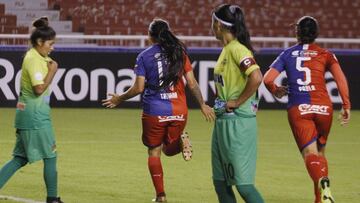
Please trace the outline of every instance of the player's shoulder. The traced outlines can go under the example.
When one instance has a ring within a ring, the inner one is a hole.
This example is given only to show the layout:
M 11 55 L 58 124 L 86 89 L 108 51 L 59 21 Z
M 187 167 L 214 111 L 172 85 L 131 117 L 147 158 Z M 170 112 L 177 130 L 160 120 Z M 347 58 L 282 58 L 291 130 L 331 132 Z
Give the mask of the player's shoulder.
M 335 54 L 331 51 L 327 49 L 323 48 L 318 45 L 314 43 L 314 44 L 311 45 L 311 50 L 316 51 L 317 55 L 317 56 L 321 57 L 325 57 L 329 59 L 331 58 L 335 58 L 337 61 Z
M 281 54 L 282 55 L 298 55 L 299 51 L 303 50 L 303 45 L 299 44 L 295 44 L 297 45 L 294 45 L 290 47 L 285 49 Z
M 30 66 L 35 63 L 39 61 L 41 61 L 41 57 L 37 52 L 35 49 L 31 49 L 27 51 L 23 59 L 23 63 L 25 66 L 26 67 Z
M 161 50 L 160 46 L 156 44 L 153 45 L 147 48 L 138 54 L 138 58 L 142 57 L 146 57 L 144 58 L 151 56 L 155 55 L 155 54 L 160 52 Z
M 253 56 L 253 54 L 251 50 L 250 50 L 244 45 L 237 40 L 234 40 L 230 42 L 226 48 L 232 53 L 236 53 L 242 56 Z

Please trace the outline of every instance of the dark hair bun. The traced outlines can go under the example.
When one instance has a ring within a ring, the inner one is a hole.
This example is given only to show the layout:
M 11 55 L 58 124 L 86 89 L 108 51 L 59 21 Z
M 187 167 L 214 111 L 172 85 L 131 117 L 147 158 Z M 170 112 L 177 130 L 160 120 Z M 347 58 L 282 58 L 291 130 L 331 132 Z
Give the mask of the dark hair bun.
M 33 22 L 33 25 L 35 28 L 46 27 L 49 25 L 48 17 L 44 16 L 42 17 L 41 17 Z

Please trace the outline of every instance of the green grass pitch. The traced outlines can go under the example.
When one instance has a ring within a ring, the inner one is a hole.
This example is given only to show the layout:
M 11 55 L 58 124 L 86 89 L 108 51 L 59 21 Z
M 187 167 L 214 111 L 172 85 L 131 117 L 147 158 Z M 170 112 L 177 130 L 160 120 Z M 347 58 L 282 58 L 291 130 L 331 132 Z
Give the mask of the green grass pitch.
M 59 194 L 66 203 L 149 203 L 154 196 L 154 191 L 147 167 L 147 152 L 141 141 L 141 110 L 118 109 L 114 110 L 104 109 L 58 109 L 52 109 L 53 122 L 57 138 L 58 156 Z M 285 110 L 261 110 L 258 114 L 258 123 L 259 135 L 256 185 L 267 203 L 308 203 L 313 202 L 313 188 L 289 128 Z M 212 184 L 210 158 L 210 149 L 211 135 L 213 124 L 204 121 L 199 110 L 190 110 L 187 129 L 192 139 L 194 150 L 193 160 L 185 163 L 180 155 L 173 157 L 162 156 L 165 180 L 165 189 L 170 203 L 216 203 L 217 199 Z M 327 150 L 332 192 L 337 202 L 346 203 L 352 203 L 359 202 L 360 196 L 360 157 L 360 111 L 352 111 L 352 119 L 350 125 L 342 128 L 335 119 L 329 140 Z M 42 162 L 38 162 L 19 170 L 1 191 L 0 195 L 5 195 L 37 200 L 45 200 L 45 188 L 42 177 Z M 14 115 L 14 109 L 0 108 L 0 166 L 10 159 L 15 137 L 13 125 Z M 10 201 L 0 200 L 1 203 L 13 203 Z M 237 195 L 239 203 L 243 201 Z

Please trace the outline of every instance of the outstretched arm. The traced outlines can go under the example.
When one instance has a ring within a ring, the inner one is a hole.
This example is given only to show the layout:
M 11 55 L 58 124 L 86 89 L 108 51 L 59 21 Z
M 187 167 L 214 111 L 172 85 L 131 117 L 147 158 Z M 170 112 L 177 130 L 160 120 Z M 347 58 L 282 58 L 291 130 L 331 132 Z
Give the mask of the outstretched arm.
M 200 106 L 202 112 L 207 121 L 212 121 L 215 119 L 215 115 L 213 109 L 207 105 L 206 105 L 204 101 L 198 84 L 194 76 L 193 71 L 188 71 L 187 73 L 186 71 L 185 77 L 187 81 L 187 85 L 190 90 L 191 94 L 193 95 Z
M 132 87 L 131 87 L 124 93 L 120 95 L 119 95 L 112 93 L 107 94 L 112 97 L 107 99 L 102 100 L 102 105 L 108 108 L 113 108 L 120 104 L 120 103 L 140 94 L 144 91 L 145 83 L 145 77 L 141 76 L 137 76 L 135 81 Z

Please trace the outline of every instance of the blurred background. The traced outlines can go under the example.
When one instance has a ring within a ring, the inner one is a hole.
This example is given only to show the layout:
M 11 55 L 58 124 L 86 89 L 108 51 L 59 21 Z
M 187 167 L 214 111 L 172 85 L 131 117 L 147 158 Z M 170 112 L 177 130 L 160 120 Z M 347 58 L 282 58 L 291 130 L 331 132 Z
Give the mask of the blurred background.
M 2 34 L 28 34 L 31 29 L 30 25 L 35 17 L 48 16 L 52 25 L 58 34 L 75 35 L 146 35 L 148 26 L 154 17 L 158 17 L 168 20 L 173 30 L 177 35 L 186 36 L 212 36 L 211 25 L 211 14 L 213 9 L 221 3 L 235 3 L 241 6 L 245 13 L 248 27 L 251 35 L 255 40 L 254 44 L 256 48 L 283 47 L 285 43 L 276 39 L 271 40 L 267 39 L 261 40 L 255 37 L 270 37 L 274 38 L 285 37 L 294 37 L 293 25 L 300 16 L 311 15 L 319 21 L 321 31 L 319 38 L 335 38 L 339 39 L 350 38 L 357 39 L 360 35 L 359 23 L 360 15 L 360 2 L 356 0 L 304 0 L 300 1 L 286 0 L 251 0 L 231 1 L 209 0 L 90 0 L 0 0 L 0 30 Z M 139 40 L 106 40 L 102 39 L 96 40 L 67 40 L 73 43 L 82 43 L 102 45 L 129 46 L 139 46 Z M 324 43 L 325 47 L 351 49 L 360 47 L 359 42 L 334 40 Z M 189 47 L 219 47 L 218 42 L 205 38 L 205 40 L 188 40 L 185 44 Z M 27 44 L 26 38 L 22 40 L 6 39 L 2 38 L 0 44 Z

